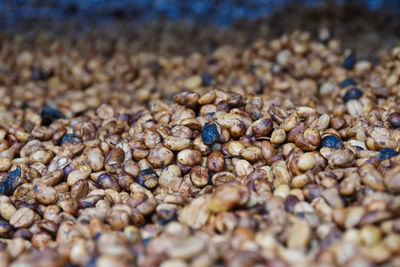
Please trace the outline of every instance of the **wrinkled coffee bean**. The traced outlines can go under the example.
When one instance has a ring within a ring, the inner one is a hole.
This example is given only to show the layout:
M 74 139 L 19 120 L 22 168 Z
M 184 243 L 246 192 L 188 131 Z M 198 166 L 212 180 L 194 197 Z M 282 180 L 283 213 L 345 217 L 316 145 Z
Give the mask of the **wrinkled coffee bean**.
M 13 193 L 18 182 L 19 178 L 21 174 L 21 169 L 19 165 L 18 165 L 16 169 L 12 171 L 9 172 L 8 176 L 1 181 L 0 186 L 0 194 L 5 194 L 3 195 L 11 196 Z
M 218 138 L 219 137 L 219 133 L 217 127 L 215 123 L 211 124 L 207 124 L 206 126 L 204 126 L 202 134 L 202 139 L 205 144 L 211 144 L 215 142 Z

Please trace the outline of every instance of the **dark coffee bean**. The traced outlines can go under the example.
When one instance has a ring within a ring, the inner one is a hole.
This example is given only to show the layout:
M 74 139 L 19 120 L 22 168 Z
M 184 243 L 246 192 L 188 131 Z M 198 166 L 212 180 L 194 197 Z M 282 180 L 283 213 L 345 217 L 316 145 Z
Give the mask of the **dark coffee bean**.
M 337 137 L 333 135 L 328 135 L 330 136 L 326 136 L 321 140 L 320 145 L 322 147 L 328 147 L 334 149 L 339 149 L 343 147 L 341 140 Z
M 208 86 L 212 84 L 210 83 L 212 83 L 214 79 L 212 75 L 208 73 L 204 73 L 200 76 L 202 77 L 202 82 L 201 86 Z
M 343 101 L 346 102 L 350 101 L 351 100 L 356 100 L 360 98 L 363 94 L 363 92 L 357 88 L 351 88 L 353 89 L 349 89 L 343 97 Z
M 399 155 L 399 152 L 391 148 L 384 148 L 380 150 L 379 157 L 378 156 L 379 161 L 381 161 L 385 159 L 386 159 Z
M 9 172 L 7 179 L 12 179 L 10 180 L 15 181 L 15 179 L 18 179 L 21 173 L 21 169 L 19 165 L 16 166 L 18 167 L 14 170 Z
M 214 124 L 207 124 L 203 129 L 202 135 L 202 139 L 205 144 L 211 144 L 217 140 L 219 136 L 219 133 L 216 124 L 212 123 Z
M 10 171 L 7 177 L 1 181 L 0 186 L 0 194 L 11 196 L 13 193 L 16 187 L 21 173 L 21 169 L 19 165 L 18 165 L 16 169 L 12 171 Z
M 80 137 L 76 136 L 73 134 L 65 134 L 61 139 L 60 144 L 61 146 L 65 144 L 78 144 L 82 143 L 82 139 Z
M 49 126 L 53 121 L 61 118 L 65 118 L 65 115 L 59 111 L 59 110 L 48 107 L 45 107 L 41 110 L 40 115 L 42 119 L 42 123 L 40 123 L 44 126 Z
M 347 79 L 345 80 L 340 83 L 340 87 L 343 88 L 344 88 L 348 86 L 353 86 L 351 85 L 355 86 L 356 84 L 356 82 L 352 79 Z
M 231 108 L 235 108 L 239 107 L 243 105 L 243 96 L 239 94 L 235 94 L 231 96 L 230 96 L 227 101 L 229 105 Z
M 137 178 L 137 183 L 149 189 L 150 189 L 154 188 L 157 184 L 157 174 L 153 171 L 155 170 L 148 168 L 150 169 L 146 169 L 140 172 Z
M 400 127 L 400 114 L 399 112 L 395 112 L 390 115 L 388 120 L 392 126 L 398 128 L 396 127 Z
M 347 56 L 344 61 L 343 64 L 344 67 L 349 70 L 353 68 L 356 62 L 356 57 L 355 53 L 349 53 L 351 54 Z
M 285 200 L 284 203 L 285 210 L 288 212 L 291 212 L 296 204 L 299 202 L 299 198 L 298 200 L 297 196 L 293 195 L 288 195 Z

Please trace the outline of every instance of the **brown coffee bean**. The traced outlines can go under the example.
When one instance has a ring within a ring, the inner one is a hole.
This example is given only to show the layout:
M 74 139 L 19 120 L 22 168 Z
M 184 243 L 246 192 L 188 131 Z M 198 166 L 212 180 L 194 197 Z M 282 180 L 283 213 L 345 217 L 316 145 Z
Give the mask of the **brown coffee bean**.
M 97 180 L 97 183 L 101 188 L 106 189 L 112 189 L 118 192 L 120 191 L 120 188 L 118 183 L 116 179 L 111 175 L 107 173 L 103 173 L 105 174 L 100 175 Z
M 58 199 L 58 192 L 53 188 L 41 183 L 39 183 L 33 186 L 33 194 L 35 199 L 41 203 L 47 205 L 56 203 Z
M 201 163 L 202 159 L 202 157 L 201 153 L 195 150 L 187 149 L 183 149 L 185 150 L 180 151 L 177 156 L 177 161 L 183 165 L 192 166 Z
M 271 132 L 273 124 L 271 119 L 267 118 L 263 118 L 256 121 L 252 124 L 252 132 L 254 136 L 259 137 L 266 136 Z
M 99 148 L 91 148 L 87 153 L 87 162 L 93 171 L 99 171 L 103 169 L 104 165 L 104 156 L 102 152 Z
M 125 152 L 119 147 L 114 147 L 108 155 L 105 161 L 105 167 L 107 171 L 111 173 L 115 173 L 118 168 L 120 168 L 124 160 L 125 156 Z
M 209 181 L 209 175 L 207 169 L 203 167 L 199 166 L 194 166 L 191 170 L 190 175 L 190 179 L 193 184 L 194 185 L 201 188 L 207 185 Z
M 27 208 L 21 208 L 17 210 L 10 219 L 10 223 L 13 227 L 17 228 L 21 228 L 28 227 L 33 223 L 35 214 L 34 213 L 31 209 Z
M 89 185 L 87 180 L 85 180 L 81 179 L 81 180 L 76 181 L 71 187 L 70 193 L 72 198 L 75 199 L 79 199 L 85 197 L 86 197 L 89 192 Z
M 220 172 L 224 170 L 225 166 L 225 160 L 224 156 L 221 152 L 217 151 L 213 151 L 207 158 L 206 165 L 209 170 L 215 172 Z

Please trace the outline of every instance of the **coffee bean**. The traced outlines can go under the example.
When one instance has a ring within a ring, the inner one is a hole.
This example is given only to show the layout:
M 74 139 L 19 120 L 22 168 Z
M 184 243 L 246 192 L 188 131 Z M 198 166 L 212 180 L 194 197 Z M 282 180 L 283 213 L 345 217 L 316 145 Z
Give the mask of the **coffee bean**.
M 354 54 L 353 52 L 349 54 L 345 59 L 343 63 L 343 65 L 346 69 L 350 70 L 351 68 L 352 70 L 356 62 L 356 57 L 355 52 Z
M 384 148 L 380 150 L 378 159 L 380 160 L 378 161 L 381 161 L 385 159 L 391 158 L 395 156 L 399 155 L 399 152 L 391 148 Z
M 219 133 L 217 127 L 215 123 L 211 124 L 207 124 L 206 127 L 205 125 L 202 133 L 202 138 L 204 143 L 207 144 L 211 144 L 215 142 L 218 138 L 220 134 Z
M 41 110 L 40 115 L 42 119 L 41 125 L 42 124 L 43 126 L 47 126 L 49 125 L 54 121 L 61 118 L 65 118 L 65 115 L 58 110 L 53 108 L 47 107 L 45 107 Z
M 356 84 L 356 82 L 352 79 L 346 79 L 340 83 L 340 87 L 343 88 L 347 87 L 348 86 L 353 86 L 351 85 L 355 86 Z
M 351 100 L 356 100 L 360 98 L 363 94 L 363 92 L 357 88 L 353 88 L 349 90 L 348 90 L 344 96 L 343 97 L 343 101 L 346 102 L 350 101 Z
M 343 147 L 341 140 L 337 137 L 332 135 L 330 135 L 321 139 L 320 146 L 323 147 L 328 147 L 334 149 L 338 149 Z

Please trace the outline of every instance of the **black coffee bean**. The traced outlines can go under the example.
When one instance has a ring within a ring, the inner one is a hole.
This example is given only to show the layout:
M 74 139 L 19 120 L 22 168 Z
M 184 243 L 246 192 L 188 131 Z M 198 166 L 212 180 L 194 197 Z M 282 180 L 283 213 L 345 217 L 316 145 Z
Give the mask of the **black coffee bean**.
M 10 171 L 7 177 L 1 181 L 0 186 L 0 194 L 11 196 L 13 193 L 16 187 L 21 173 L 21 169 L 19 165 L 18 165 L 16 169 L 12 171 Z
M 41 110 L 40 115 L 42 119 L 42 123 L 40 123 L 44 126 L 48 126 L 54 121 L 61 118 L 65 118 L 65 115 L 59 111 L 59 110 L 48 107 L 46 107 Z
M 344 88 L 348 86 L 353 86 L 351 85 L 355 86 L 356 84 L 356 82 L 352 79 L 347 79 L 345 80 L 340 83 L 340 87 L 343 88 Z
M 211 144 L 217 140 L 219 136 L 219 133 L 217 127 L 215 123 L 211 124 L 207 124 L 203 129 L 202 135 L 202 139 L 205 144 Z
M 343 66 L 347 69 L 349 70 L 353 68 L 356 62 L 356 55 L 353 53 L 352 53 L 346 57 L 343 63 Z
M 399 155 L 399 152 L 391 148 L 384 148 L 380 150 L 379 157 L 379 161 L 381 161 L 385 159 L 386 159 Z
M 339 149 L 343 147 L 341 140 L 337 137 L 333 135 L 328 135 L 330 136 L 326 136 L 321 140 L 320 145 L 322 147 L 328 147 L 334 149 Z
M 61 139 L 60 144 L 61 146 L 65 144 L 77 144 L 82 143 L 82 139 L 80 137 L 76 136 L 73 134 L 65 134 Z
M 353 89 L 349 89 L 343 97 L 343 101 L 346 102 L 350 101 L 351 100 L 356 100 L 360 98 L 363 94 L 363 92 L 357 88 L 351 88 Z

